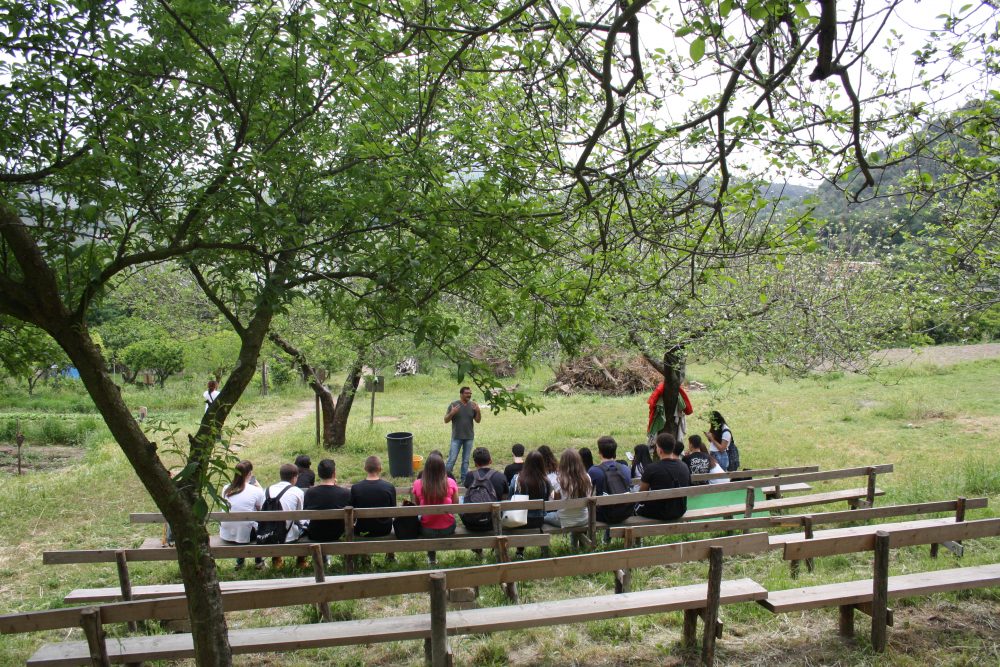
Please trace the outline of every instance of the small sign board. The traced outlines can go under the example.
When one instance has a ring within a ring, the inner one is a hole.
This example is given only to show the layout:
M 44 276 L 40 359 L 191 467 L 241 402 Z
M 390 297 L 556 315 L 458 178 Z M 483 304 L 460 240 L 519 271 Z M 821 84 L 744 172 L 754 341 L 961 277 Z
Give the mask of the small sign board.
M 369 392 L 384 393 L 385 389 L 384 376 L 377 375 L 373 376 L 369 376 L 365 377 L 365 390 Z

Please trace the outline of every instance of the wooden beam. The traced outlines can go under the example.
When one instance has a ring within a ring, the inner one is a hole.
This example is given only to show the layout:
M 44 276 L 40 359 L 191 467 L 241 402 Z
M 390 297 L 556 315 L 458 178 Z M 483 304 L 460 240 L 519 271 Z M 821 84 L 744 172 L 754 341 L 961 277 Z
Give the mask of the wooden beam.
M 871 638 L 873 650 L 877 653 L 884 653 L 886 649 L 888 588 L 890 543 L 890 534 L 885 531 L 879 531 L 875 534 L 874 553 L 873 582 L 873 595 L 871 605 Z
M 702 663 L 708 667 L 714 665 L 716 630 L 716 624 L 718 620 L 723 569 L 723 549 L 717 546 L 709 548 L 709 573 L 706 606 L 704 608 L 704 626 L 702 646 Z
M 95 667 L 110 667 L 110 661 L 107 650 L 100 609 L 95 607 L 88 607 L 81 611 L 79 619 L 88 643 L 91 663 Z
M 447 631 L 447 587 L 446 576 L 444 572 L 434 572 L 429 575 L 431 635 L 431 661 L 432 667 L 448 667 L 449 661 L 448 657 L 449 653 Z

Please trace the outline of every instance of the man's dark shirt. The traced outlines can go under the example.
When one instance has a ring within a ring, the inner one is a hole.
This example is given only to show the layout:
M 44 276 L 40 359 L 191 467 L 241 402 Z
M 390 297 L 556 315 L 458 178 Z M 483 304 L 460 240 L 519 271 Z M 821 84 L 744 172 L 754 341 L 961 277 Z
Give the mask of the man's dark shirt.
M 649 485 L 649 490 L 657 490 L 677 488 L 690 486 L 690 473 L 688 468 L 681 460 L 662 459 L 645 468 L 641 481 Z M 687 497 L 681 497 L 643 503 L 637 513 L 643 516 L 664 520 L 671 520 L 681 517 L 686 512 L 687 504 Z
M 351 488 L 351 505 L 356 508 L 375 507 L 396 507 L 396 493 L 395 488 L 391 483 L 381 480 L 364 480 L 354 483 Z M 372 518 L 368 519 L 357 519 L 355 529 L 357 534 L 375 537 L 387 535 L 392 531 L 392 518 Z
M 523 461 L 518 463 L 512 463 L 506 466 L 504 470 L 504 474 L 506 478 L 509 485 L 515 475 L 521 471 L 523 467 Z
M 478 468 L 469 471 L 466 475 L 464 482 L 464 486 L 467 494 L 472 484 L 477 471 L 484 471 L 488 479 L 492 484 L 495 490 L 499 502 L 506 499 L 509 483 L 505 481 L 504 476 L 488 467 L 483 468 Z
M 334 485 L 321 485 L 310 487 L 305 491 L 303 508 L 307 510 L 341 509 L 351 504 L 351 493 L 349 489 Z M 308 537 L 311 541 L 322 542 L 338 541 L 344 532 L 344 522 L 339 520 L 311 520 L 307 530 Z

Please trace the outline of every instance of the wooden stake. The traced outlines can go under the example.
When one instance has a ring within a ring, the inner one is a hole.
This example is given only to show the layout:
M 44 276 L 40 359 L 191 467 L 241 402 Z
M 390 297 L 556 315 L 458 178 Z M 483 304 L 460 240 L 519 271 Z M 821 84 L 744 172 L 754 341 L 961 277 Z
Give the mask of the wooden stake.
M 117 550 L 115 554 L 117 570 L 121 591 L 123 601 L 131 601 L 133 597 L 126 555 L 125 550 Z M 137 632 L 137 623 L 134 621 L 129 621 L 127 625 L 130 632 Z
M 867 483 L 866 498 L 867 507 L 874 507 L 876 486 L 876 474 L 872 468 L 869 468 Z
M 871 633 L 873 650 L 877 653 L 883 653 L 886 647 L 888 580 L 890 545 L 890 537 L 886 531 L 877 531 L 875 537 L 872 608 L 871 621 L 872 625 Z
M 507 538 L 502 536 L 497 539 L 497 550 L 498 562 L 502 563 L 506 563 L 510 562 L 510 556 Z M 518 604 L 518 591 L 516 582 L 509 582 L 501 585 L 508 599 L 514 604 Z
M 839 633 L 841 637 L 850 638 L 854 636 L 854 605 L 841 605 L 839 608 Z
M 685 609 L 684 614 L 682 643 L 682 647 L 686 650 L 692 650 L 696 645 L 697 620 L 699 616 L 698 610 L 692 609 Z
M 429 575 L 430 584 L 431 656 L 432 667 L 447 667 L 449 661 L 448 657 L 447 618 L 447 591 L 446 576 L 444 572 L 434 572 Z
M 709 571 L 707 601 L 703 617 L 704 621 L 704 627 L 702 645 L 702 660 L 703 664 L 710 667 L 714 662 L 716 627 L 718 619 L 723 571 L 723 547 L 711 547 L 709 555 Z
M 813 539 L 814 535 L 813 530 L 813 521 L 812 516 L 805 516 L 803 519 L 804 534 L 806 539 Z M 809 557 L 806 561 L 807 570 L 811 573 L 814 573 L 814 559 Z
M 588 511 L 588 520 L 587 537 L 591 544 L 591 548 L 596 548 L 596 523 L 597 519 L 596 514 L 596 500 L 592 497 L 588 499 L 587 507 Z
M 110 663 L 105 642 L 105 637 L 102 626 L 99 607 L 88 607 L 80 613 L 80 622 L 87 639 L 91 660 L 91 664 L 95 667 L 110 667 Z
M 320 583 L 325 582 L 325 572 L 323 552 L 321 544 L 313 544 L 310 548 L 312 555 L 315 582 Z M 329 603 L 324 601 L 317 604 L 318 609 L 324 622 L 331 622 L 332 616 Z
M 345 506 L 344 524 L 345 530 L 343 538 L 345 542 L 353 542 L 355 538 L 354 517 L 354 508 L 351 506 Z M 344 569 L 347 574 L 353 574 L 355 564 L 353 555 L 348 554 L 343 556 L 344 565 Z

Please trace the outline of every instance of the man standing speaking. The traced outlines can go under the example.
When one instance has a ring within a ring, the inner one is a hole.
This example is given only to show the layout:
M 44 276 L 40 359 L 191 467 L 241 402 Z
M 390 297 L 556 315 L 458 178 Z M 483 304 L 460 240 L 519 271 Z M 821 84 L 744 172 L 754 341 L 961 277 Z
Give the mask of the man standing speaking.
M 470 455 L 473 448 L 474 432 L 474 423 L 481 423 L 481 410 L 477 403 L 471 400 L 472 394 L 470 387 L 464 385 L 460 390 L 460 400 L 452 402 L 449 406 L 444 419 L 444 423 L 452 423 L 452 433 L 447 465 L 448 472 L 453 474 L 453 468 L 460 451 L 462 455 L 461 476 L 457 478 L 463 481 L 468 472 Z

